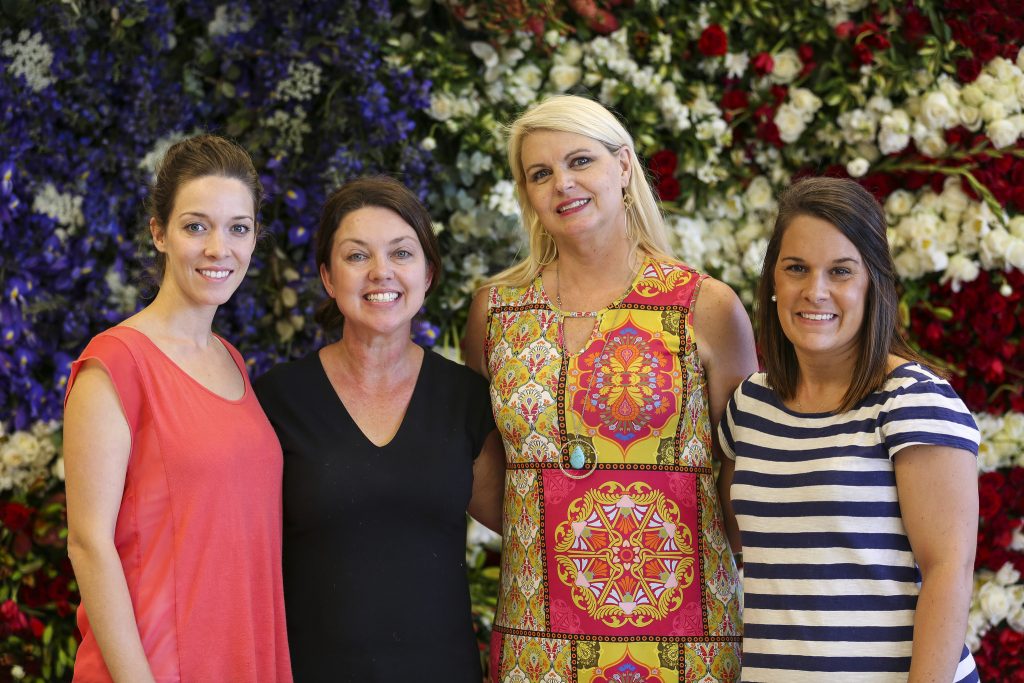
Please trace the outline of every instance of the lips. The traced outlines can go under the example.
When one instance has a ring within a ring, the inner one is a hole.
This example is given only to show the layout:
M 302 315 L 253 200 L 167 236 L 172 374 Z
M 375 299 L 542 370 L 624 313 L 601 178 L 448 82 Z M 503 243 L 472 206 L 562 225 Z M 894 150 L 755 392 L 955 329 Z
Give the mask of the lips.
M 556 212 L 560 214 L 570 213 L 580 209 L 590 203 L 591 199 L 587 198 L 580 198 L 561 203 L 556 208 Z

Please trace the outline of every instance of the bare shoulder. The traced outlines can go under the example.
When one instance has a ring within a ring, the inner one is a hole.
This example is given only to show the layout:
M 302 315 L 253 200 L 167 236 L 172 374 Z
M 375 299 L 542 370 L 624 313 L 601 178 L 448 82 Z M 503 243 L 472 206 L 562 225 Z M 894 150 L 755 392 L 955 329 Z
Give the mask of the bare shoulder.
M 486 377 L 488 376 L 484 354 L 489 296 L 489 288 L 484 287 L 478 290 L 474 296 L 469 310 L 468 317 L 463 343 L 463 353 L 466 365 L 475 371 Z
M 711 334 L 733 330 L 736 324 L 742 323 L 749 327 L 750 322 L 742 303 L 734 291 L 726 284 L 716 279 L 709 277 L 701 283 L 701 287 L 695 303 L 694 317 L 696 325 Z

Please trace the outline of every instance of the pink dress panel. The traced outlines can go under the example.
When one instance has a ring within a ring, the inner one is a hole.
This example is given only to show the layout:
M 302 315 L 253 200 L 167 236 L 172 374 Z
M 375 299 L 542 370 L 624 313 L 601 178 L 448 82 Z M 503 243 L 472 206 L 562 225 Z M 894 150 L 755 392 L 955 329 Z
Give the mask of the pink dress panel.
M 281 566 L 282 505 L 281 500 L 282 454 L 276 436 L 252 392 L 240 353 L 223 340 L 245 381 L 243 398 L 228 401 L 196 382 L 139 331 L 121 325 L 96 336 L 73 366 L 68 391 L 85 360 L 98 360 L 110 375 L 131 431 L 132 445 L 121 506 L 115 528 L 115 543 L 122 562 L 144 650 L 157 683 L 204 681 L 292 681 L 286 633 Z M 83 638 L 76 660 L 74 681 L 111 681 L 83 606 L 77 615 Z

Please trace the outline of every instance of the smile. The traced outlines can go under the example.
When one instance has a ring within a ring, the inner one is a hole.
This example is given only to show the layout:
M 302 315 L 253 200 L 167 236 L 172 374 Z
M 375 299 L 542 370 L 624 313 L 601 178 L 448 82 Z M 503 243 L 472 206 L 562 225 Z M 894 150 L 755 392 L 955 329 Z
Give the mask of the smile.
M 399 297 L 399 293 L 395 292 L 379 292 L 377 293 L 368 293 L 364 298 L 371 302 L 391 302 L 397 300 Z
M 816 314 L 808 313 L 798 313 L 798 317 L 799 316 L 805 319 L 819 321 L 831 320 L 837 317 L 837 314 L 827 313 Z
M 214 270 L 200 269 L 198 272 L 205 277 L 217 280 L 225 279 L 230 275 L 232 271 L 228 270 Z
M 586 199 L 579 199 L 557 207 L 556 212 L 560 214 L 569 211 L 580 208 L 592 201 L 588 198 Z

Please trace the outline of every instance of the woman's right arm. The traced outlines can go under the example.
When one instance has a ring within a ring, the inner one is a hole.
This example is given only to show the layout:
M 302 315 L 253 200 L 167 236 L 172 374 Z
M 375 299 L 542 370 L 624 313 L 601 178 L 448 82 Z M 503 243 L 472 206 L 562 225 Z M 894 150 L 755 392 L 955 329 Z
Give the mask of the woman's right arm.
M 466 330 L 463 342 L 463 353 L 466 366 L 485 377 L 489 379 L 489 375 L 485 359 L 484 349 L 486 333 L 488 302 L 488 289 L 484 288 L 478 291 L 473 299 L 468 317 Z
M 141 642 L 122 564 L 114 543 L 115 526 L 123 493 L 131 445 L 131 435 L 112 381 L 98 361 L 87 361 L 76 377 L 65 407 L 64 442 L 68 527 L 68 552 L 93 633 L 113 680 L 117 682 L 148 683 L 154 680 Z

